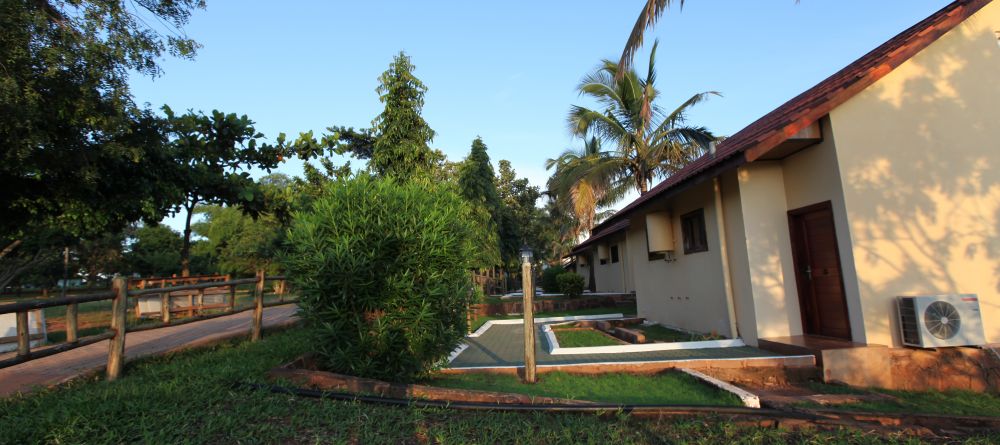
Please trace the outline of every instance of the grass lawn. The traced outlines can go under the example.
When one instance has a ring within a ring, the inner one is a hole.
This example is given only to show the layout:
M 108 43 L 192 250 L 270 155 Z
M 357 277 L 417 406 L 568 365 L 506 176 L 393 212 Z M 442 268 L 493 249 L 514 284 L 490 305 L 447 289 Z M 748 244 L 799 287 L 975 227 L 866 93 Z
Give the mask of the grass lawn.
M 730 393 L 721 391 L 681 372 L 669 372 L 648 376 L 639 376 L 621 373 L 597 375 L 577 375 L 557 372 L 538 375 L 539 382 L 533 385 L 524 385 L 516 376 L 483 374 L 445 375 L 426 382 L 431 385 L 453 388 L 520 393 L 532 395 L 601 402 L 631 404 L 658 404 L 742 406 L 739 399 Z
M 805 431 L 791 432 L 778 429 L 743 426 L 719 420 L 693 419 L 637 419 L 624 415 L 606 417 L 572 414 L 474 412 L 378 406 L 352 402 L 310 399 L 232 388 L 233 382 L 264 382 L 264 372 L 309 350 L 303 330 L 299 329 L 266 335 L 261 343 L 230 343 L 207 350 L 193 351 L 127 364 L 124 377 L 116 382 L 86 381 L 24 397 L 0 400 L 0 444 L 57 443 L 418 443 L 590 443 L 594 444 L 625 443 L 918 443 L 915 439 L 903 436 L 884 437 L 862 431 L 842 430 L 827 432 Z M 1000 436 L 968 439 L 966 443 L 988 443 L 1000 440 Z
M 626 306 L 618 306 L 582 309 L 566 311 L 543 312 L 534 314 L 535 318 L 563 316 L 586 315 L 596 315 L 621 313 L 627 316 L 634 316 L 637 307 L 633 304 Z M 524 318 L 519 314 L 517 315 L 495 316 L 486 316 L 473 320 L 471 330 L 473 332 L 490 320 L 509 319 L 517 319 Z
M 824 406 L 812 403 L 803 403 L 802 406 L 812 408 L 836 409 L 874 412 L 943 414 L 965 416 L 991 416 L 1000 417 L 1000 395 L 965 391 L 914 391 L 866 390 L 839 385 L 830 385 L 818 383 L 809 383 L 808 388 L 822 394 L 864 394 L 877 393 L 889 395 L 896 400 L 868 401 L 832 406 Z
M 0 400 L 0 444 L 67 443 L 209 443 L 535 443 L 544 444 L 567 443 L 726 443 L 749 444 L 782 443 L 919 443 L 916 439 L 903 436 L 884 437 L 862 431 L 842 430 L 830 432 L 801 431 L 795 432 L 698 419 L 638 419 L 625 415 L 602 417 L 574 414 L 468 412 L 368 405 L 354 402 L 309 399 L 264 392 L 232 389 L 233 383 L 244 381 L 262 382 L 265 371 L 310 350 L 301 329 L 266 335 L 262 343 L 229 343 L 207 350 L 193 351 L 128 364 L 124 377 L 117 382 L 85 381 L 21 398 Z M 1000 436 L 969 439 L 966 443 L 987 443 L 1000 440 Z
M 628 344 L 609 336 L 597 330 L 588 328 L 578 328 L 576 329 L 552 329 L 561 348 L 601 346 L 610 346 Z

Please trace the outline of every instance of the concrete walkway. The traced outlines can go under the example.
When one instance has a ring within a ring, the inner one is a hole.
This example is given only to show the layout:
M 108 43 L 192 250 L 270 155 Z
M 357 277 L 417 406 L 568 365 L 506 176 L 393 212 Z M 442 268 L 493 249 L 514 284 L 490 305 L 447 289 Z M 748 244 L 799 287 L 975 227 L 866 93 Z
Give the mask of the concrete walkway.
M 61 384 L 76 378 L 102 371 L 106 368 L 109 340 L 100 342 L 6 368 L 0 370 L 0 398 Z M 126 361 L 209 344 L 229 339 L 249 335 L 253 310 L 227 316 L 180 325 L 130 333 L 126 334 Z M 284 326 L 298 321 L 295 315 L 297 307 L 293 304 L 264 308 L 263 323 L 265 328 Z
M 674 360 L 696 360 L 777 357 L 777 354 L 747 346 L 737 347 L 658 351 L 648 352 L 601 354 L 560 355 L 554 356 L 548 353 L 549 345 L 541 331 L 542 324 L 536 324 L 537 365 L 563 365 L 597 363 L 621 363 Z M 524 329 L 522 324 L 498 325 L 491 327 L 479 337 L 464 339 L 468 346 L 450 363 L 449 368 L 503 367 L 523 366 L 523 347 Z

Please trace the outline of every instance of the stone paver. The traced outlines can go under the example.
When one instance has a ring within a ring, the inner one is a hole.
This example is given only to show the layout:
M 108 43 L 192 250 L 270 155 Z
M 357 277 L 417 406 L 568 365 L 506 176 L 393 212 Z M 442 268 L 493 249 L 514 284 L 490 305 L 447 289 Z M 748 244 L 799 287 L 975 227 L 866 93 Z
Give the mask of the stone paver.
M 549 347 L 548 342 L 541 330 L 541 324 L 537 324 L 536 342 L 537 346 L 536 361 L 538 365 L 556 365 L 619 362 L 624 363 L 650 361 L 766 357 L 778 356 L 770 352 L 751 347 L 710 348 L 704 349 L 659 351 L 630 353 L 567 355 L 554 356 L 548 353 Z M 448 365 L 453 368 L 519 366 L 523 366 L 523 343 L 524 329 L 522 324 L 515 325 L 494 325 L 479 337 L 464 339 L 468 347 Z
M 0 370 L 0 398 L 63 383 L 78 377 L 91 374 L 105 369 L 110 341 L 105 340 L 100 342 L 6 368 Z M 227 316 L 175 326 L 136 332 L 126 334 L 126 360 L 166 353 L 172 351 L 209 344 L 231 338 L 249 335 L 253 310 Z M 296 322 L 297 305 L 290 304 L 265 308 L 263 316 L 263 323 L 265 328 L 285 325 Z

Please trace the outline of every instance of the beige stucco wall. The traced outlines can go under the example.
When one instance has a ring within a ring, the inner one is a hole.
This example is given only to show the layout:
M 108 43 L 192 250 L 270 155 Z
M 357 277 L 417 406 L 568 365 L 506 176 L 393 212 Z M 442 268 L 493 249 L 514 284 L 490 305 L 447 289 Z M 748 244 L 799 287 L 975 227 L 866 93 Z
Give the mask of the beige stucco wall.
M 750 273 L 740 191 L 737 173 L 734 169 L 720 177 L 723 200 L 723 210 L 725 217 L 725 232 L 729 255 L 729 268 L 733 290 L 733 302 L 739 336 L 747 343 L 753 345 L 757 344 L 757 332 L 756 311 L 750 281 Z
M 1000 128 L 1000 52 L 995 31 L 1000 30 L 1000 2 L 993 2 L 867 89 L 833 111 L 831 116 L 847 215 L 849 221 L 867 342 L 898 345 L 893 302 L 897 295 L 953 293 L 978 293 L 988 342 L 1000 342 Z
M 631 225 L 628 231 L 629 249 L 638 306 L 638 315 L 665 325 L 700 332 L 714 332 L 726 336 L 731 336 L 723 280 L 712 185 L 710 181 L 692 187 L 676 198 L 658 201 L 645 211 L 668 211 L 671 215 L 676 249 L 673 255 L 675 261 L 649 260 L 645 234 L 645 213 L 638 212 L 630 217 Z M 704 209 L 708 251 L 684 255 L 680 216 L 700 208 Z
M 831 203 L 843 279 L 845 297 L 851 324 L 851 331 L 853 340 L 860 343 L 866 343 L 866 331 L 864 327 L 859 287 L 852 248 L 851 237 L 845 206 L 836 146 L 836 138 L 828 118 L 819 120 L 823 138 L 822 142 L 791 155 L 781 161 L 785 186 L 785 199 L 788 211 L 827 201 Z M 792 290 L 789 297 L 798 299 L 794 270 L 789 268 L 786 275 Z M 791 255 L 791 246 L 789 242 L 785 255 Z
M 753 294 L 756 338 L 778 337 L 801 334 L 801 319 L 794 279 L 787 218 L 788 207 L 785 197 L 785 184 L 781 161 L 767 161 L 744 165 L 737 170 L 743 221 L 749 282 L 738 283 L 743 292 Z
M 625 233 L 622 232 L 608 237 L 604 242 L 608 247 L 609 253 L 612 245 L 618 245 L 620 261 L 616 263 L 611 263 L 610 252 L 607 263 L 601 265 L 595 249 L 594 255 L 594 270 L 595 288 L 597 292 L 629 292 L 635 289 L 630 287 L 631 279 L 631 275 L 628 265 L 628 251 Z

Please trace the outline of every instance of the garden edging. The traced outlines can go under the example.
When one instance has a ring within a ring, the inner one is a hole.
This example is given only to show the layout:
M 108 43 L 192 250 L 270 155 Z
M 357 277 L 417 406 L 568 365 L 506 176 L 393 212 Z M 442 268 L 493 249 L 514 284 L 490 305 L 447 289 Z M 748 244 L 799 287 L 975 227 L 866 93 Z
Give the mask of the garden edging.
M 549 353 L 553 355 L 603 354 L 645 352 L 675 350 L 716 348 L 739 347 L 746 346 L 744 342 L 740 339 L 712 340 L 681 342 L 651 343 L 605 346 L 580 347 L 564 348 L 560 347 L 555 335 L 550 326 L 546 325 L 541 328 L 550 346 Z

